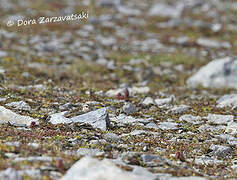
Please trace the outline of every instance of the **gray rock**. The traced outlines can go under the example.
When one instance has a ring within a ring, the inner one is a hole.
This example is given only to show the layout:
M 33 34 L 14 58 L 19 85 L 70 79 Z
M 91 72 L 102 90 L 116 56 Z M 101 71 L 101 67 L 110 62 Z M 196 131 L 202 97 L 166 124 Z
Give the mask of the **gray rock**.
M 158 129 L 158 127 L 155 123 L 151 122 L 152 123 L 149 123 L 144 127 L 149 128 Z
M 180 114 L 181 114 L 189 110 L 190 107 L 186 105 L 178 105 L 180 106 L 175 106 L 169 110 L 168 109 L 167 113 Z
M 67 112 L 56 113 L 56 114 L 51 115 L 51 117 L 49 121 L 50 122 L 53 124 L 66 123 L 76 123 L 74 122 L 86 123 L 90 124 L 93 128 L 98 128 L 104 130 L 104 131 L 110 127 L 110 122 L 107 110 L 106 108 L 103 108 L 84 114 L 70 118 L 65 118 L 64 116 Z
M 231 48 L 231 44 L 228 42 L 220 42 L 209 39 L 204 38 L 200 38 L 197 40 L 197 44 L 200 44 L 198 45 L 212 48 L 227 48 L 227 49 Z
M 136 94 L 145 94 L 149 93 L 150 89 L 149 87 L 130 87 L 132 88 L 128 88 L 129 94 L 131 96 L 135 95 Z M 120 89 L 110 90 L 106 92 L 106 96 L 113 97 L 117 96 L 118 92 L 119 93 L 123 94 L 125 89 L 123 88 L 118 88 Z
M 0 51 L 0 57 L 4 57 L 8 56 L 8 53 L 4 51 Z
M 215 165 L 223 163 L 223 160 L 218 160 L 214 158 L 205 156 L 203 156 L 195 158 L 195 164 L 200 165 Z
M 103 7 L 117 7 L 123 4 L 123 0 L 98 0 L 97 3 L 98 6 Z
M 62 180 L 79 180 L 77 179 L 84 180 L 102 180 L 100 179 L 107 180 L 121 180 L 119 179 L 128 180 L 142 180 L 147 179 L 147 177 L 143 175 L 136 175 L 130 172 L 127 172 L 123 171 L 112 163 L 110 160 L 105 159 L 101 161 L 98 160 L 94 158 L 88 157 L 84 157 L 81 159 L 73 165 L 61 179 Z
M 154 104 L 154 100 L 150 97 L 146 97 L 142 103 L 142 104 L 147 105 L 153 105 Z
M 178 124 L 177 123 L 169 122 L 164 122 L 160 123 L 158 127 L 163 130 L 173 130 L 178 129 L 177 126 Z
M 212 144 L 209 149 L 213 151 L 209 154 L 214 155 L 215 155 L 219 157 L 222 157 L 223 158 L 232 153 L 233 153 L 233 149 L 232 148 L 220 145 L 216 145 Z
M 208 121 L 208 123 L 215 124 L 223 124 L 227 125 L 228 123 L 233 122 L 234 118 L 234 116 L 232 115 L 222 115 L 212 114 L 208 114 L 208 116 L 206 117 Z
M 104 139 L 109 142 L 116 142 L 120 140 L 120 138 L 117 134 L 113 133 L 108 133 L 104 135 Z
M 201 119 L 203 119 L 199 116 L 195 116 L 188 114 L 186 114 L 180 117 L 179 118 L 180 121 L 184 121 L 194 124 L 201 124 L 202 123 Z
M 185 177 L 171 177 L 166 180 L 206 180 L 208 179 L 204 177 L 192 176 L 189 176 Z
M 142 154 L 141 156 L 143 160 L 144 163 L 146 163 L 146 165 L 151 167 L 154 166 L 162 166 L 169 163 L 169 160 L 164 157 L 150 154 Z
M 119 116 L 111 118 L 111 122 L 112 121 L 123 124 L 129 124 L 140 123 L 147 124 L 151 121 L 149 119 L 145 119 L 139 118 L 137 119 L 131 116 L 127 116 L 124 114 L 120 114 Z
M 230 95 L 225 95 L 218 99 L 217 103 L 217 107 L 221 108 L 226 107 L 237 106 L 237 94 L 228 94 Z
M 209 132 L 207 131 L 215 132 L 226 129 L 226 126 L 218 125 L 220 126 L 211 126 L 207 124 L 205 124 L 201 126 L 197 129 L 201 132 Z
M 39 179 L 40 179 L 40 170 L 33 169 L 27 170 L 16 170 L 13 168 L 7 168 L 6 170 L 2 171 L 0 171 L 0 179 L 9 180 L 22 180 L 24 176 L 25 175 L 26 175 L 32 178 Z
M 158 106 L 169 105 L 175 102 L 176 100 L 175 96 L 171 95 L 173 96 L 167 97 L 169 98 L 155 99 L 155 102 Z
M 230 134 L 235 135 L 237 134 L 237 123 L 235 122 L 232 122 L 228 123 L 228 125 L 225 130 L 225 132 Z
M 76 153 L 77 155 L 90 156 L 100 156 L 104 154 L 104 152 L 98 149 L 91 149 L 85 148 L 81 148 L 79 149 L 78 149 Z
M 4 124 L 9 122 L 11 124 L 17 126 L 30 126 L 32 122 L 38 123 L 38 119 L 34 119 L 28 116 L 26 116 L 20 115 L 16 113 L 11 111 L 12 110 L 9 110 L 2 106 L 0 106 L 0 124 Z
M 6 104 L 6 106 L 13 107 L 15 109 L 19 110 L 23 110 L 30 111 L 31 109 L 31 108 L 26 102 L 22 101 L 17 101 L 19 102 L 13 102 Z
M 164 3 L 158 3 L 154 5 L 153 5 L 151 9 L 149 11 L 149 15 L 152 16 L 160 16 L 176 18 L 180 16 L 181 16 L 181 15 L 183 11 L 183 5 L 179 4 L 181 5 L 172 6 Z
M 136 111 L 136 106 L 130 103 L 125 103 L 125 106 L 124 104 L 123 109 L 124 113 L 128 115 L 136 113 L 137 109 Z
M 237 88 L 237 60 L 233 58 L 229 57 L 219 59 L 212 61 L 205 66 L 200 69 L 197 73 L 190 77 L 187 81 L 187 85 L 191 87 L 195 87 L 199 85 L 201 85 L 205 87 L 224 88 Z

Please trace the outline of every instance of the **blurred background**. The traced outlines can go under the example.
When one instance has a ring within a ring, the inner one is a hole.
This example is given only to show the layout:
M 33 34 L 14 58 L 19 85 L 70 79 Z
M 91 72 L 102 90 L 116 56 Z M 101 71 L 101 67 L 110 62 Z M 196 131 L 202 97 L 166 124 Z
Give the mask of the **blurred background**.
M 175 1 L 149 0 L 145 1 L 139 0 L 69 0 L 62 0 L 58 1 L 48 0 L 35 1 L 31 0 L 0 0 L 0 21 L 1 25 L 0 38 L 0 52 L 1 64 L 9 67 L 14 64 L 21 73 L 25 72 L 29 73 L 33 71 L 39 82 L 52 79 L 56 82 L 64 82 L 77 87 L 84 83 L 84 86 L 91 86 L 103 89 L 122 83 L 149 83 L 153 75 L 165 77 L 166 85 L 155 85 L 166 87 L 177 82 L 182 86 L 187 78 L 186 74 L 179 82 L 175 78 L 175 74 L 182 72 L 191 73 L 193 69 L 199 67 L 214 58 L 236 55 L 237 35 L 237 2 L 233 0 L 183 0 Z M 79 20 L 72 20 L 40 24 L 36 21 L 40 18 L 63 17 L 83 13 L 88 13 L 88 18 L 83 18 Z M 18 20 L 24 21 L 25 25 L 17 25 Z M 29 75 L 28 80 L 36 80 Z M 98 74 L 97 78 L 93 76 L 93 72 Z M 16 74 L 16 68 L 11 70 Z M 171 67 L 175 69 L 173 73 Z

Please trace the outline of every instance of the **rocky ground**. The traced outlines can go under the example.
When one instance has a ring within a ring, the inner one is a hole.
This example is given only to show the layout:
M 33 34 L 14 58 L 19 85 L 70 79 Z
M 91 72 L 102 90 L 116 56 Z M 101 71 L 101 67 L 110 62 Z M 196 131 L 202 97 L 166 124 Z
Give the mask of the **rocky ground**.
M 237 2 L 233 0 L 181 0 L 175 1 L 149 0 L 145 1 L 139 0 L 83 0 L 79 2 L 74 0 L 47 1 L 17 0 L 0 0 L 0 151 L 0 178 L 13 180 L 24 179 L 102 180 L 122 179 L 126 180 L 189 179 L 237 179 L 237 46 Z M 82 14 L 81 19 L 69 19 L 63 21 L 39 23 L 39 17 L 65 17 L 72 14 Z

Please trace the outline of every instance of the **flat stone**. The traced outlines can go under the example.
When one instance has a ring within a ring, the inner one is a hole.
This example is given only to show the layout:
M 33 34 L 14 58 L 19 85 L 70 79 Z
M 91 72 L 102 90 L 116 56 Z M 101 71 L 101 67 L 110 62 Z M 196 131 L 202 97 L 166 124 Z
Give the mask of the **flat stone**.
M 113 133 L 108 133 L 104 135 L 104 139 L 109 142 L 116 142 L 120 140 L 120 138 L 117 134 Z
M 207 114 L 209 115 L 205 118 L 208 120 L 208 123 L 217 124 L 222 124 L 226 125 L 231 122 L 233 122 L 234 118 L 234 116 L 232 115 L 225 115 L 211 114 Z
M 220 145 L 216 145 L 212 144 L 209 149 L 213 151 L 209 154 L 215 155 L 219 157 L 223 158 L 232 153 L 233 153 L 234 150 L 232 148 Z
M 144 163 L 146 163 L 146 165 L 151 167 L 154 166 L 162 166 L 169 163 L 169 160 L 164 157 L 150 154 L 142 154 L 141 156 L 143 160 Z
M 185 177 L 171 177 L 166 180 L 206 180 L 208 179 L 204 177 L 192 176 L 189 176 Z
M 125 103 L 123 107 L 123 109 L 124 113 L 128 115 L 136 113 L 137 109 L 136 111 L 136 106 L 130 103 Z
M 184 114 L 186 115 L 183 115 L 180 117 L 179 118 L 180 121 L 184 121 L 194 124 L 201 124 L 202 123 L 201 119 L 203 119 L 199 116 L 195 116 L 188 114 Z
M 131 87 L 133 88 L 128 88 L 129 94 L 131 96 L 135 95 L 136 94 L 145 94 L 149 93 L 150 89 L 149 87 Z M 113 97 L 117 96 L 119 92 L 120 93 L 123 94 L 125 89 L 123 88 L 118 88 L 120 89 L 110 90 L 105 93 L 106 96 Z
M 123 0 L 98 0 L 97 5 L 101 7 L 117 7 L 123 4 Z
M 177 123 L 169 122 L 161 122 L 163 123 L 159 123 L 158 127 L 163 130 L 173 130 L 178 129 L 177 126 L 178 124 Z
M 160 16 L 176 18 L 180 16 L 183 10 L 183 6 L 174 6 L 176 5 L 172 6 L 164 3 L 156 3 L 156 4 L 152 6 L 152 7 L 149 11 L 149 15 L 152 16 Z
M 56 113 L 56 114 L 51 115 L 51 117 L 49 121 L 50 122 L 53 124 L 66 123 L 74 123 L 78 122 L 82 123 L 86 123 L 90 124 L 93 128 L 98 128 L 105 131 L 106 129 L 110 127 L 110 122 L 107 110 L 106 108 L 102 108 L 94 111 L 89 112 L 81 115 L 70 118 L 66 118 L 62 115 L 65 115 L 67 112 Z
M 225 57 L 225 58 L 215 60 L 202 67 L 197 73 L 190 77 L 187 81 L 187 85 L 191 87 L 196 87 L 200 85 L 210 88 L 233 88 L 237 89 L 237 60 L 233 58 L 229 57 Z
M 231 44 L 228 42 L 219 42 L 211 39 L 203 38 L 199 38 L 197 41 L 197 43 L 198 45 L 212 48 L 227 48 L 227 49 L 231 48 Z
M 169 104 L 167 105 L 174 103 L 176 100 L 174 96 L 173 95 L 167 98 L 157 99 L 154 100 L 157 105 L 157 106 L 161 106 L 165 105 Z
M 100 179 L 107 180 L 117 179 L 130 180 L 142 180 L 147 179 L 147 177 L 143 175 L 136 175 L 130 172 L 126 172 L 122 170 L 119 168 L 109 160 L 107 159 L 100 161 L 94 158 L 85 156 L 73 165 L 61 179 L 62 180 L 76 180 L 80 179 L 85 180 L 102 180 Z
M 150 97 L 146 97 L 143 101 L 142 104 L 147 105 L 153 105 L 154 104 L 154 100 Z
M 225 130 L 225 132 L 232 135 L 236 135 L 237 133 L 237 123 L 235 122 L 232 122 L 228 123 L 228 125 Z
M 79 149 L 78 149 L 76 153 L 77 155 L 90 156 L 100 156 L 104 154 L 104 152 L 98 149 L 94 149 L 90 148 L 92 149 L 85 148 L 81 148 Z
M 203 156 L 195 158 L 195 164 L 200 165 L 215 165 L 223 163 L 223 160 L 219 160 L 214 158 L 205 156 Z
M 230 95 L 225 95 L 218 99 L 217 102 L 217 107 L 221 108 L 226 107 L 228 107 L 237 106 L 237 94 L 228 94 Z
M 31 109 L 31 108 L 26 102 L 22 101 L 17 101 L 19 102 L 13 102 L 6 104 L 6 106 L 13 107 L 15 109 L 19 110 L 23 110 L 30 111 Z
M 1 51 L 0 49 L 0 57 L 4 57 L 8 56 L 8 53 L 5 51 Z
M 11 125 L 20 126 L 30 126 L 32 122 L 34 122 L 38 123 L 38 119 L 34 119 L 28 116 L 24 116 L 16 113 L 2 106 L 0 106 L 0 124 L 10 123 Z
M 186 105 L 178 105 L 180 106 L 175 106 L 169 110 L 168 109 L 167 113 L 180 114 L 181 114 L 189 110 L 190 107 Z

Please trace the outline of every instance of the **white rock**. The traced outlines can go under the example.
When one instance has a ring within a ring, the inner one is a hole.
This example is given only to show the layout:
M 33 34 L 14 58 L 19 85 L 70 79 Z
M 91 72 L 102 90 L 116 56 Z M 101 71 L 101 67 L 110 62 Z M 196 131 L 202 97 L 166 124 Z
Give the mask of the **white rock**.
M 125 103 L 123 107 L 123 110 L 126 115 L 127 113 L 127 115 L 136 113 L 137 109 L 136 111 L 136 106 L 130 103 Z
M 123 171 L 112 163 L 112 162 L 106 159 L 100 161 L 94 158 L 88 157 L 83 157 L 83 158 L 74 164 L 67 172 L 65 176 L 60 179 L 63 180 L 76 180 L 80 179 L 81 180 L 114 180 L 142 180 L 147 179 L 147 176 L 141 175 L 136 175 L 130 172 L 127 172 Z M 150 180 L 153 178 L 149 178 Z
M 185 112 L 189 110 L 191 108 L 189 106 L 185 105 L 178 105 L 180 106 L 175 106 L 169 110 L 168 109 L 167 113 L 180 114 Z
M 177 125 L 179 125 L 177 123 L 169 122 L 163 122 L 159 124 L 159 128 L 163 130 L 172 130 L 177 129 Z
M 0 124 L 4 124 L 9 122 L 11 124 L 17 126 L 30 126 L 32 121 L 37 123 L 38 119 L 34 119 L 28 116 L 26 116 L 20 115 L 2 106 L 0 106 Z
M 208 114 L 208 116 L 206 117 L 208 121 L 208 123 L 217 124 L 223 124 L 227 125 L 228 123 L 233 122 L 234 118 L 234 116 L 232 115 L 224 115 L 212 114 Z
M 52 124 L 67 123 L 77 123 L 75 122 L 87 123 L 91 125 L 92 127 L 101 129 L 105 131 L 110 126 L 110 122 L 107 110 L 106 108 L 101 108 L 94 111 L 89 112 L 81 115 L 70 118 L 67 118 L 63 116 L 68 112 L 65 112 L 58 113 L 51 115 L 49 122 L 51 122 Z
M 31 108 L 26 102 L 22 101 L 17 101 L 19 102 L 12 102 L 5 105 L 7 106 L 15 108 L 13 109 L 22 110 L 26 110 L 30 111 L 31 109 Z
M 142 104 L 147 105 L 154 104 L 154 100 L 150 97 L 146 97 L 142 103 Z
M 188 176 L 186 177 L 171 177 L 166 180 L 207 180 L 207 178 L 195 176 Z
M 225 130 L 225 132 L 230 134 L 235 135 L 237 134 L 237 123 L 235 122 L 230 122 L 232 123 L 228 123 L 228 125 Z
M 231 58 L 232 57 L 227 57 L 225 58 L 219 59 L 212 61 L 205 66 L 200 69 L 197 73 L 190 77 L 187 81 L 187 85 L 191 87 L 195 87 L 199 85 L 201 85 L 205 87 L 224 88 L 237 88 L 237 59 Z
M 133 88 L 128 88 L 129 94 L 131 96 L 132 96 L 136 94 L 147 94 L 150 90 L 150 88 L 148 87 L 131 87 Z M 118 88 L 120 89 L 110 90 L 106 92 L 106 96 L 113 97 L 117 96 L 119 92 L 120 93 L 123 94 L 125 89 L 123 88 Z
M 159 106 L 168 105 L 174 103 L 176 100 L 175 96 L 171 95 L 173 96 L 167 97 L 169 98 L 155 99 L 155 103 Z
M 171 17 L 176 18 L 174 17 L 179 17 L 182 13 L 183 9 L 183 5 L 173 6 L 163 3 L 156 3 L 158 4 L 153 5 L 149 12 L 149 15 L 152 16 L 158 16 Z
M 0 51 L 0 57 L 4 57 L 8 56 L 8 53 L 4 51 Z
M 200 38 L 197 40 L 197 44 L 201 45 L 202 46 L 213 48 L 227 48 L 227 49 L 231 48 L 231 44 L 228 42 L 220 42 L 213 40 L 204 38 Z
M 201 120 L 202 118 L 199 116 L 195 116 L 188 114 L 186 114 L 180 117 L 179 118 L 180 121 L 184 121 L 194 124 L 201 124 L 202 123 Z
M 219 100 L 218 98 L 217 105 L 218 103 L 217 107 L 221 108 L 226 107 L 237 106 L 237 94 L 228 94 L 230 95 L 226 95 L 222 96 Z

